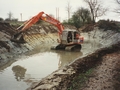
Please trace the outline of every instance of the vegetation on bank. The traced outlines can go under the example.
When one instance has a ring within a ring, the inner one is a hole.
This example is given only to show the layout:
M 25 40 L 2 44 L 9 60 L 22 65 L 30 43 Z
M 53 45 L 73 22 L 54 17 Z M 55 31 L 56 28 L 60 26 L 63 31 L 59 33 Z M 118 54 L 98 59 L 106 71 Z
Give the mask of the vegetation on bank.
M 94 68 L 92 68 L 83 73 L 81 73 L 76 77 L 74 79 L 71 83 L 72 83 L 71 86 L 66 90 L 80 90 L 81 89 L 82 90 L 82 87 L 85 87 L 85 83 L 89 78 L 90 77 L 92 76 L 92 71 L 93 73 Z

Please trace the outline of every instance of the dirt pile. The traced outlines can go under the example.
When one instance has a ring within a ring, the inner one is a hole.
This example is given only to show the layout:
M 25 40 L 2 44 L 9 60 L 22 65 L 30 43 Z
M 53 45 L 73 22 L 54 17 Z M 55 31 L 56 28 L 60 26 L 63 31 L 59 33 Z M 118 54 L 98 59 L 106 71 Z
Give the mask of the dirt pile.
M 119 78 L 119 74 L 117 73 L 120 73 L 120 72 L 117 71 L 116 67 L 119 62 L 120 64 L 120 58 L 119 60 L 120 56 L 120 52 L 116 52 L 114 53 L 108 54 L 104 56 L 103 57 L 102 63 L 101 65 L 96 67 L 94 71 L 93 77 L 91 77 L 89 78 L 85 88 L 81 90 L 96 90 L 94 89 L 99 90 L 119 90 L 120 86 L 119 87 L 120 81 L 120 80 L 116 78 Z
M 15 28 L 8 23 L 4 22 L 0 22 L 0 31 L 8 35 L 13 35 L 15 32 Z
M 93 31 L 95 27 L 98 27 L 100 29 L 104 29 L 105 31 L 108 30 L 118 31 L 119 33 L 120 29 L 119 22 L 113 21 L 106 20 L 108 21 L 104 20 L 101 20 L 96 23 L 94 24 L 88 24 L 80 28 L 80 31 L 85 32 Z
M 5 41 L 0 41 L 0 46 L 5 48 L 9 51 L 7 52 L 10 52 L 10 46 L 7 45 Z
M 10 46 L 8 44 L 9 40 L 10 42 L 11 35 L 15 33 L 14 28 L 15 27 L 12 27 L 9 23 L 1 22 L 0 23 L 0 53 L 5 52 L 10 52 Z M 5 51 L 5 49 L 6 49 L 6 50 Z
M 108 21 L 104 20 L 99 20 L 101 21 L 98 21 L 96 25 L 100 28 L 106 30 L 110 30 L 119 31 L 120 28 L 118 24 L 117 26 L 117 22 L 113 21 L 109 21 L 108 19 Z
M 84 26 L 79 29 L 79 31 L 85 32 L 89 32 L 94 30 L 95 24 L 88 24 Z

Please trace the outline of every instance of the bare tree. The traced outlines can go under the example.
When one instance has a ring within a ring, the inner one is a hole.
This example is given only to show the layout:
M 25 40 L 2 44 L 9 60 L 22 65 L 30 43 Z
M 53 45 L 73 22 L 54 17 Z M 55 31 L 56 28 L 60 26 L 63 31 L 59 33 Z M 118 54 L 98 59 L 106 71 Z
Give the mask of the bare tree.
M 105 14 L 108 9 L 107 8 L 103 8 L 102 3 L 98 0 L 84 0 L 88 5 L 91 13 L 91 17 L 93 21 L 94 24 L 96 20 L 96 18 L 103 16 L 104 14 L 105 16 Z
M 118 13 L 119 15 L 120 13 L 120 0 L 115 0 L 119 7 L 114 10 L 114 12 Z
M 68 14 L 68 21 L 70 19 L 70 15 L 72 7 L 70 5 L 70 1 L 68 1 L 67 5 L 66 10 Z
M 120 0 L 116 0 L 117 3 L 120 4 Z

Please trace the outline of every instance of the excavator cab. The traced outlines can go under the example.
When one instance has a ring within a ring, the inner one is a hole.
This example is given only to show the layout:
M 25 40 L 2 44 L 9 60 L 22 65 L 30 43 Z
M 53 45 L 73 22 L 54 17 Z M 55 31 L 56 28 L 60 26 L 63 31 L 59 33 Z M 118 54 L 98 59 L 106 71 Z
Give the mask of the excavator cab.
M 79 32 L 78 32 L 75 30 L 67 29 L 62 32 L 62 36 L 61 43 L 64 44 L 76 43 L 80 43 L 78 41 L 79 39 L 77 35 L 80 35 Z
M 53 50 L 60 50 L 73 51 L 80 51 L 81 49 L 81 41 L 80 43 L 81 39 L 76 36 L 79 35 L 80 36 L 79 32 L 78 32 L 75 30 L 67 29 L 63 31 L 61 35 L 61 40 L 60 44 L 56 45 L 54 45 L 50 48 Z

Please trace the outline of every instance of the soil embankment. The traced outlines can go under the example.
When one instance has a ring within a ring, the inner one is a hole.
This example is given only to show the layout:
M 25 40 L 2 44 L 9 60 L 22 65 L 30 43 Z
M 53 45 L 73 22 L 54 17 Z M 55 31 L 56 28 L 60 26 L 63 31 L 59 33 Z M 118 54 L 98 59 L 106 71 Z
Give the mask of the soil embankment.
M 101 65 L 98 65 L 93 72 L 94 72 L 93 75 L 93 77 L 90 77 L 86 83 L 86 87 L 81 89 L 84 90 L 119 90 L 120 86 L 120 80 L 119 78 L 120 74 L 120 70 L 119 72 L 120 68 L 120 50 L 119 52 L 115 52 L 114 54 L 114 52 L 103 56 L 102 58 L 102 62 Z

